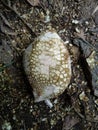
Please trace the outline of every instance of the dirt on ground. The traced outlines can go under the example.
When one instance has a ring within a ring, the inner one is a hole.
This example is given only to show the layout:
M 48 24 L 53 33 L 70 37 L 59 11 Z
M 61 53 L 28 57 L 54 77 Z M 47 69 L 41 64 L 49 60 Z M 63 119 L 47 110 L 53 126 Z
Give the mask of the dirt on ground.
M 1 0 L 0 3 L 0 130 L 62 130 L 98 130 L 98 1 L 96 0 Z M 44 102 L 35 103 L 31 87 L 25 74 L 23 66 L 23 54 L 28 45 L 33 42 L 35 38 L 41 34 L 41 32 L 45 30 L 50 27 L 54 28 L 62 39 L 68 46 L 72 61 L 72 78 L 68 88 L 62 95 L 55 99 L 50 99 L 53 104 L 53 108 L 50 109 Z

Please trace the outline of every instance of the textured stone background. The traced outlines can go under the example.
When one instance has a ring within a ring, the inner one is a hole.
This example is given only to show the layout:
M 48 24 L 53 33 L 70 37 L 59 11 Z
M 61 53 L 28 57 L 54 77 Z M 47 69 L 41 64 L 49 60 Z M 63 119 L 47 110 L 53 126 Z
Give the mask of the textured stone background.
M 89 71 L 84 72 L 86 66 L 88 69 L 87 63 L 85 60 L 85 53 L 89 59 L 90 52 L 94 51 L 93 49 L 89 50 L 89 56 L 87 52 L 83 52 L 78 48 L 73 45 L 75 38 L 81 38 L 83 41 L 83 46 L 85 44 L 84 41 L 88 42 L 94 46 L 94 45 L 98 46 L 98 21 L 97 0 L 35 0 L 12 0 L 1 0 L 0 3 L 0 50 L 0 129 L 13 130 L 41 130 L 45 129 L 50 130 L 79 130 L 77 129 L 86 130 L 98 130 L 98 99 L 93 93 L 94 88 L 91 84 L 91 80 L 89 75 Z M 38 103 L 34 103 L 32 91 L 29 83 L 24 72 L 22 62 L 22 55 L 26 47 L 32 42 L 33 42 L 35 37 L 39 36 L 41 32 L 47 28 L 47 26 L 51 26 L 56 29 L 58 33 L 64 41 L 69 43 L 68 46 L 73 62 L 72 61 L 73 74 L 71 82 L 69 89 L 64 92 L 61 96 L 56 99 L 52 99 L 51 101 L 54 106 L 51 110 L 42 102 Z

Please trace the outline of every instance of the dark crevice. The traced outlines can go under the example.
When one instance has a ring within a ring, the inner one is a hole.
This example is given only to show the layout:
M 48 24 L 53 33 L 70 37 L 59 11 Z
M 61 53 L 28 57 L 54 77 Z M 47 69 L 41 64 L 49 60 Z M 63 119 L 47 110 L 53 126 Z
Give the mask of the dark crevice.
M 85 58 L 85 57 L 82 56 L 84 55 L 81 55 L 79 61 L 80 65 L 83 70 L 83 72 L 87 81 L 88 86 L 91 91 L 90 94 L 93 95 L 94 95 L 94 92 L 92 82 L 92 77 L 89 66 Z

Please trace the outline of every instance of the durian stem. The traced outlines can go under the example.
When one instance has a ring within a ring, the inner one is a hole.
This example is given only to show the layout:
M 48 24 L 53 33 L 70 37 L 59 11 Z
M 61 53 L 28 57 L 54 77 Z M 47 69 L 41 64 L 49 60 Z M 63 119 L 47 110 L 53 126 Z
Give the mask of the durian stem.
M 53 105 L 49 99 L 46 99 L 45 101 L 46 105 L 50 107 L 51 109 L 53 106 Z

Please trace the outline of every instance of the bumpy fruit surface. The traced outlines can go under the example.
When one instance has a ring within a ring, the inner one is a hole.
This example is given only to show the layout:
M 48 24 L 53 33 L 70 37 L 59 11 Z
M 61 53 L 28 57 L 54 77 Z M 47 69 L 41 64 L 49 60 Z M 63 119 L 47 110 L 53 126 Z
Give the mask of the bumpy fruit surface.
M 25 72 L 27 76 L 33 90 L 33 93 L 35 98 L 35 102 L 40 102 L 38 101 L 46 100 L 50 98 L 55 98 L 64 92 L 65 89 L 67 88 L 71 78 L 72 73 L 71 72 L 71 61 L 70 56 L 68 50 L 66 46 L 57 33 L 53 30 L 48 30 L 44 32 L 40 35 L 40 36 L 36 38 L 34 42 L 28 46 L 24 53 L 23 61 Z

